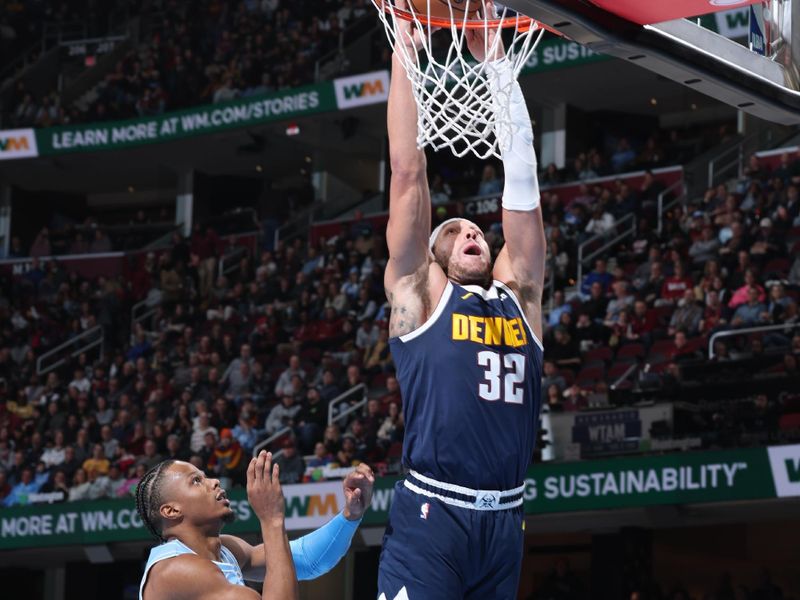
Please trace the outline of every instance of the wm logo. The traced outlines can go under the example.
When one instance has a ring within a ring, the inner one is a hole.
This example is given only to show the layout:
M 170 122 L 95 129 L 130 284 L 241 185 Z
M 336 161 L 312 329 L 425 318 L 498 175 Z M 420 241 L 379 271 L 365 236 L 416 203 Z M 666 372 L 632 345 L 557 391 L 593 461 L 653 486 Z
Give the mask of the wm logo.
M 410 600 L 408 595 L 405 587 L 404 586 L 392 600 Z M 388 600 L 384 592 L 379 596 L 378 600 Z
M 27 137 L 15 138 L 11 137 L 4 139 L 0 138 L 0 152 L 26 151 L 30 150 Z
M 772 478 L 776 495 L 780 498 L 793 497 L 800 497 L 800 445 L 787 445 L 785 446 L 775 446 L 767 448 Z
M 788 479 L 790 483 L 800 483 L 800 459 L 794 458 L 785 459 L 785 465 Z
M 370 96 L 381 95 L 385 94 L 384 89 L 383 81 L 379 79 L 372 81 L 368 81 L 363 83 L 346 86 L 343 88 L 344 96 L 348 100 Z
M 749 27 L 749 12 L 746 10 L 740 10 L 738 11 L 732 11 L 724 15 L 727 25 L 730 29 L 743 28 Z

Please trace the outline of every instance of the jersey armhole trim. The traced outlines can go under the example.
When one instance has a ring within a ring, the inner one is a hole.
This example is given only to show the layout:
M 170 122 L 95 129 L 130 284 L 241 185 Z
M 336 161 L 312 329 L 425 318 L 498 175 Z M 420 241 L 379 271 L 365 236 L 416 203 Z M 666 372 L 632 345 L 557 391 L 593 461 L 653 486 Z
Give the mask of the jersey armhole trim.
M 453 284 L 448 280 L 446 286 L 438 303 L 435 310 L 427 320 L 426 322 L 416 329 L 408 333 L 398 337 L 401 342 L 406 343 L 418 337 L 434 325 L 435 323 L 441 315 L 449 300 L 453 290 Z
M 504 283 L 498 280 L 494 280 L 495 285 L 496 285 L 509 295 L 519 310 L 524 322 L 527 326 L 535 342 L 542 352 L 544 352 L 543 344 L 536 335 L 534 330 L 528 320 L 519 300 L 513 291 Z
M 142 577 L 139 590 L 139 600 L 143 600 L 143 592 L 149 578 L 150 572 L 155 565 L 162 561 L 180 556 L 184 554 L 173 550 L 169 554 L 165 554 L 157 558 L 150 564 L 149 559 Z M 191 554 L 194 554 L 193 550 Z

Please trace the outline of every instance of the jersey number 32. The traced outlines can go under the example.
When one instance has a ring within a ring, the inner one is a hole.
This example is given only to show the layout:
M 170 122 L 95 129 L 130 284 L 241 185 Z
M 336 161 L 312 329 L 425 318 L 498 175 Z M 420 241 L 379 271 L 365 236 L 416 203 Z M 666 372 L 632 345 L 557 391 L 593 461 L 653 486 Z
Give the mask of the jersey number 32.
M 477 354 L 478 365 L 485 368 L 484 373 L 485 382 L 479 385 L 479 396 L 483 399 L 489 401 L 496 401 L 502 399 L 505 403 L 516 404 L 523 404 L 524 390 L 521 386 L 525 377 L 526 360 L 524 355 L 512 353 L 502 355 L 496 352 L 485 350 Z

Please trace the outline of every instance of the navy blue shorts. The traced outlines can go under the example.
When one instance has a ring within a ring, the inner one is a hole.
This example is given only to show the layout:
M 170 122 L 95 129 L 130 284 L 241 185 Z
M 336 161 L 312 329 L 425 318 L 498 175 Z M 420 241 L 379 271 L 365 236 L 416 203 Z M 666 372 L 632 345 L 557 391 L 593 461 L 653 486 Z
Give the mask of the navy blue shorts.
M 480 511 L 457 507 L 410 491 L 400 481 L 396 486 L 389 521 L 383 541 L 378 580 L 379 596 L 384 595 L 386 600 L 453 600 L 457 599 L 492 600 L 514 600 L 517 596 L 524 541 L 524 516 L 522 507 L 499 511 Z

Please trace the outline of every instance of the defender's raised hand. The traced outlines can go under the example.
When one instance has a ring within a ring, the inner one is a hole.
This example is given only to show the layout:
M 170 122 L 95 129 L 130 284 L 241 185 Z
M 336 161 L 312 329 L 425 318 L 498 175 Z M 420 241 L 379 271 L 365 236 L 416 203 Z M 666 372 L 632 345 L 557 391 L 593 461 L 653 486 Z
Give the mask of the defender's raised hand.
M 367 465 L 363 463 L 357 466 L 356 470 L 348 474 L 343 483 L 345 499 L 344 517 L 352 521 L 360 519 L 370 505 L 374 486 L 375 478 L 371 468 Z
M 251 460 L 247 470 L 247 486 L 248 500 L 260 522 L 282 526 L 284 522 L 285 503 L 281 485 L 279 481 L 279 466 L 272 463 L 272 454 L 262 450 L 257 457 Z

